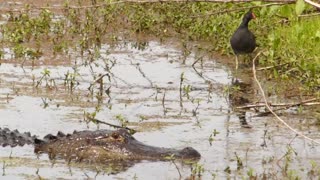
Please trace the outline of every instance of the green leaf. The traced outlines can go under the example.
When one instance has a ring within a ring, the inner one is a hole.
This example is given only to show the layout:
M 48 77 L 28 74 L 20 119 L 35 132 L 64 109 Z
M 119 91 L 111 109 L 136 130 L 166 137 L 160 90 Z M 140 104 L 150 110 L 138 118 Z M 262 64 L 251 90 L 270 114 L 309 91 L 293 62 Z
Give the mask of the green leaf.
M 289 5 L 285 5 L 284 7 L 283 5 L 280 9 L 280 15 L 287 17 L 291 17 L 293 15 L 293 11 L 292 7 L 291 9 Z
M 315 35 L 314 38 L 317 43 L 320 39 L 320 31 L 318 30 Z
M 319 37 L 320 39 L 320 31 L 319 29 L 316 33 L 315 37 Z
M 296 9 L 296 13 L 297 15 L 301 15 L 305 8 L 305 4 L 304 0 L 297 0 L 296 4 L 296 8 L 294 9 Z

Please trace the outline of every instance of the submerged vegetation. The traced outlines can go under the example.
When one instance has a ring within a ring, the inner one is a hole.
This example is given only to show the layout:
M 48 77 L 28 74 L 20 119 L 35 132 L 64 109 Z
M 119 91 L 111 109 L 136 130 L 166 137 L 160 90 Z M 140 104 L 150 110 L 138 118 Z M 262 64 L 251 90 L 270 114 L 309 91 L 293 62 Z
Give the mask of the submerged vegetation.
M 250 28 L 256 35 L 259 47 L 257 51 L 262 51 L 264 55 L 259 58 L 259 63 L 265 66 L 275 66 L 269 70 L 271 76 L 286 78 L 294 77 L 306 85 L 309 89 L 314 90 L 318 89 L 320 84 L 320 57 L 318 53 L 320 49 L 319 43 L 320 39 L 320 16 L 304 17 L 298 17 L 303 13 L 311 13 L 316 10 L 300 1 L 296 4 L 269 5 L 259 2 L 241 3 L 242 11 L 231 11 L 239 9 L 239 4 L 225 3 L 221 4 L 205 2 L 183 3 L 179 2 L 153 3 L 130 3 L 105 1 L 81 8 L 83 2 L 72 6 L 67 2 L 59 8 L 46 7 L 41 9 L 36 17 L 31 6 L 25 6 L 23 11 L 9 11 L 5 16 L 8 22 L 1 25 L 1 29 L 3 36 L 1 40 L 1 56 L 3 57 L 6 47 L 10 47 L 15 58 L 29 59 L 33 60 L 41 58 L 49 49 L 55 56 L 60 53 L 67 53 L 74 48 L 82 54 L 86 53 L 91 55 L 91 60 L 100 55 L 97 51 L 105 39 L 116 41 L 120 34 L 124 36 L 139 33 L 153 34 L 160 39 L 167 37 L 179 37 L 182 43 L 194 40 L 202 40 L 210 42 L 209 46 L 203 48 L 209 51 L 216 51 L 231 56 L 232 54 L 229 42 L 231 35 L 238 25 L 246 8 L 256 6 L 253 10 L 258 18 L 250 24 Z

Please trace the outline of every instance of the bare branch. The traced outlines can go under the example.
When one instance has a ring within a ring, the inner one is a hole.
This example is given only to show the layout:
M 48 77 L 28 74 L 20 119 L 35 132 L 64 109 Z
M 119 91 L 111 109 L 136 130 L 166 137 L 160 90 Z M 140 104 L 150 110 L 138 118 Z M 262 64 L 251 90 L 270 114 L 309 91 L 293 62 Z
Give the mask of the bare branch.
M 305 2 L 315 7 L 320 8 L 320 4 L 314 2 L 310 0 L 304 0 Z
M 218 14 L 222 14 L 232 12 L 236 12 L 245 10 L 255 8 L 266 7 L 279 5 L 290 4 L 295 3 L 295 1 L 285 1 L 283 2 L 277 2 L 266 4 L 252 6 L 246 7 L 242 7 L 230 9 L 227 9 L 210 13 L 203 15 L 189 16 L 192 17 L 205 17 L 214 15 Z
M 270 107 L 285 107 L 286 109 L 292 107 L 303 105 L 319 105 L 320 103 L 316 101 L 320 101 L 320 98 L 313 98 L 311 99 L 310 99 L 295 103 L 282 103 L 276 104 L 268 103 Z M 250 105 L 236 107 L 236 109 L 246 109 L 258 107 L 263 107 L 265 106 L 264 102 L 263 104 L 259 103 L 260 104 L 248 104 Z

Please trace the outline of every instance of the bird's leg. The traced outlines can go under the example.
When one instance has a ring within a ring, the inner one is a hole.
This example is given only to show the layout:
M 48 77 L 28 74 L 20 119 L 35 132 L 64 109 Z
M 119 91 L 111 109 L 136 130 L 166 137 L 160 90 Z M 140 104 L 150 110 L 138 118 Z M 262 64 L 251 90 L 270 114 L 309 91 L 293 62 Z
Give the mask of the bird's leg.
M 236 68 L 236 73 L 238 69 L 238 57 L 239 56 L 235 55 L 236 66 L 235 70 Z
M 235 59 L 236 63 L 235 72 L 232 78 L 232 83 L 236 81 L 237 79 L 238 65 L 238 57 L 239 56 L 235 55 Z

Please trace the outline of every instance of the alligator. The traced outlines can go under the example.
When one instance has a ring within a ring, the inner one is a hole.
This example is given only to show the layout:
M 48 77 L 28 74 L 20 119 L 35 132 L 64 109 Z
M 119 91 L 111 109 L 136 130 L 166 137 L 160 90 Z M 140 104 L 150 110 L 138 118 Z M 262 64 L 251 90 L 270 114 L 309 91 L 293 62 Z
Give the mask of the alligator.
M 191 147 L 187 147 L 180 150 L 151 146 L 143 143 L 137 140 L 125 129 L 119 129 L 114 131 L 110 130 L 98 130 L 92 131 L 88 130 L 80 131 L 75 131 L 71 134 L 65 134 L 59 131 L 56 135 L 48 134 L 42 139 L 38 139 L 36 135 L 31 136 L 30 132 L 21 133 L 17 130 L 12 131 L 7 128 L 0 128 L 0 145 L 4 147 L 9 146 L 13 147 L 18 146 L 23 146 L 27 144 L 34 146 L 34 152 L 37 154 L 48 154 L 50 160 L 57 158 L 64 159 L 69 161 L 73 160 L 77 162 L 102 162 L 119 161 L 139 161 L 143 160 L 158 161 L 165 161 L 175 159 L 196 161 L 201 157 L 200 153 Z

